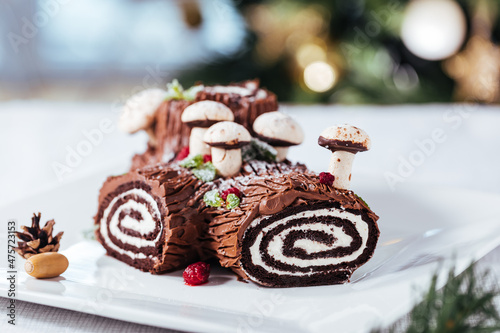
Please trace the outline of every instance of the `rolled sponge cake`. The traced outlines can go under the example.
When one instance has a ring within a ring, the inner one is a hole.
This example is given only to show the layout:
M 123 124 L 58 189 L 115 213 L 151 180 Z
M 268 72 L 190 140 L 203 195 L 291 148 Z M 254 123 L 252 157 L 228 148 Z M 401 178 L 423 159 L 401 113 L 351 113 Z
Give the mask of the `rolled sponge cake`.
M 98 211 L 95 217 L 96 231 L 96 238 L 106 250 L 107 254 L 141 270 L 153 273 L 160 273 L 177 269 L 197 260 L 205 259 L 200 241 L 200 236 L 204 231 L 205 223 L 202 216 L 196 214 L 200 200 L 196 200 L 203 183 L 193 176 L 189 170 L 182 168 L 175 164 L 153 166 L 130 172 L 124 175 L 109 177 L 100 190 Z
M 213 215 L 207 232 L 211 240 L 204 245 L 219 261 L 221 265 L 230 268 L 243 279 L 248 279 L 267 287 L 294 287 L 346 283 L 356 269 L 368 261 L 373 255 L 379 235 L 377 223 L 378 218 L 359 197 L 351 191 L 339 190 L 320 183 L 317 175 L 307 172 L 277 173 L 264 176 L 240 176 L 229 180 L 221 181 L 216 185 L 221 191 L 229 187 L 236 187 L 242 192 L 242 201 L 239 208 L 230 211 L 222 209 L 205 213 Z
M 224 267 L 230 268 L 240 277 L 268 287 L 289 287 L 344 283 L 348 281 L 353 271 L 370 259 L 375 249 L 379 234 L 377 223 L 378 218 L 360 198 L 351 191 L 337 189 L 321 183 L 317 175 L 299 164 L 252 161 L 244 163 L 240 174 L 234 177 L 223 178 L 207 183 L 201 182 L 188 170 L 173 162 L 132 171 L 125 175 L 109 178 L 101 189 L 98 212 L 95 218 L 97 239 L 104 247 L 109 255 L 140 269 L 156 273 L 178 269 L 196 261 L 214 258 Z M 233 209 L 208 207 L 203 200 L 204 193 L 215 189 L 221 192 L 231 187 L 237 187 L 242 195 L 240 206 Z

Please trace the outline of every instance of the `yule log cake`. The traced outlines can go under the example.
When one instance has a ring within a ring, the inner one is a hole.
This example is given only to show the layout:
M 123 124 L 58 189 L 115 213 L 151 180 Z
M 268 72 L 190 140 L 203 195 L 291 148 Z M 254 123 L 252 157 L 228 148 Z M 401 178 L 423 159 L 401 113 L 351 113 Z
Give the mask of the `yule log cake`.
M 136 155 L 132 162 L 131 170 L 141 167 L 161 162 L 168 162 L 184 147 L 188 146 L 191 129 L 206 129 L 216 121 L 220 121 L 221 119 L 211 119 L 209 114 L 206 118 L 195 118 L 190 121 L 182 121 L 181 116 L 185 108 L 196 102 L 203 101 L 214 101 L 227 107 L 231 111 L 231 119 L 222 119 L 234 121 L 242 125 L 251 132 L 254 120 L 263 113 L 277 110 L 278 106 L 276 95 L 260 87 L 258 80 L 247 81 L 226 86 L 209 86 L 197 85 L 185 90 L 176 80 L 168 85 L 167 90 L 159 89 L 147 89 L 133 96 L 127 101 L 118 125 L 124 132 L 133 133 L 143 130 L 147 132 L 149 136 L 148 148 L 144 153 Z
M 97 238 L 109 255 L 140 269 L 154 273 L 160 273 L 181 268 L 196 261 L 214 258 L 223 266 L 231 269 L 240 277 L 268 287 L 293 287 L 345 283 L 356 269 L 370 259 L 374 252 L 379 234 L 377 223 L 378 218 L 363 201 L 349 187 L 353 158 L 356 153 L 370 148 L 370 139 L 363 130 L 347 125 L 333 126 L 321 133 L 318 143 L 333 151 L 328 171 L 318 175 L 299 164 L 292 164 L 284 158 L 282 162 L 275 161 L 279 152 L 271 146 L 279 147 L 301 143 L 302 135 L 299 125 L 286 115 L 275 112 L 260 117 L 269 117 L 265 122 L 255 120 L 253 133 L 269 143 L 253 138 L 244 126 L 228 121 L 217 122 L 204 132 L 203 141 L 210 149 L 211 155 L 192 154 L 185 159 L 134 170 L 125 175 L 109 178 L 101 189 L 98 212 L 95 218 Z

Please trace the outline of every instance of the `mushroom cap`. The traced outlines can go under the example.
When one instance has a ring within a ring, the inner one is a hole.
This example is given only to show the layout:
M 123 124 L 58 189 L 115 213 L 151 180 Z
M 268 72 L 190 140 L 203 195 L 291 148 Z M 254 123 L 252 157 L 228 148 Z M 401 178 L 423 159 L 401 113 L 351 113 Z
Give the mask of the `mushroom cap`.
M 185 108 L 183 112 L 181 117 L 181 121 L 193 127 L 209 127 L 215 123 L 221 121 L 234 121 L 234 115 L 230 108 L 225 105 L 221 103 L 209 100 L 194 103 Z
M 371 146 L 371 140 L 367 133 L 363 130 L 351 125 L 344 124 L 342 125 L 333 126 L 324 130 L 320 135 L 318 140 L 318 144 L 332 151 L 346 151 L 354 153 L 369 150 Z
M 301 144 L 304 139 L 304 134 L 299 124 L 292 118 L 288 115 L 278 111 L 265 113 L 256 118 L 253 125 L 253 129 L 259 138 L 260 139 L 272 145 L 272 146 L 285 147 Z
M 204 142 L 209 145 L 213 147 L 218 147 L 226 149 L 235 149 L 240 148 L 245 145 L 249 143 L 251 139 L 251 135 L 245 127 L 239 124 L 233 122 L 227 121 L 222 121 L 224 122 L 219 122 L 211 126 L 207 131 L 204 136 Z
M 147 129 L 153 122 L 156 111 L 165 99 L 167 95 L 166 90 L 155 88 L 144 90 L 132 96 L 128 99 L 123 107 L 121 116 L 120 116 L 118 124 L 119 128 L 124 132 L 133 133 L 143 129 Z

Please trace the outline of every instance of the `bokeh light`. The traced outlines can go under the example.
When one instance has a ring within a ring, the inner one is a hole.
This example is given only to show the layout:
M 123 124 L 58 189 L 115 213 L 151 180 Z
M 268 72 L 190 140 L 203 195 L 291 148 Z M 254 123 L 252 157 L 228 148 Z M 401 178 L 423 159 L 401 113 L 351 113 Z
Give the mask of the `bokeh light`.
M 324 61 L 326 58 L 326 54 L 323 48 L 319 45 L 313 44 L 308 43 L 301 46 L 299 48 L 296 55 L 296 58 L 299 65 L 304 68 L 311 63 L 319 61 Z
M 326 62 L 322 61 L 318 61 L 310 64 L 305 68 L 304 73 L 304 81 L 307 87 L 312 90 L 316 92 L 323 92 L 327 91 L 332 88 L 335 84 L 337 79 L 337 75 L 334 68 Z
M 413 53 L 421 58 L 429 60 L 438 60 L 450 57 L 458 51 L 464 40 L 466 32 L 466 21 L 464 13 L 458 4 L 452 0 L 414 0 L 407 6 L 403 22 L 401 32 L 401 37 L 406 47 Z

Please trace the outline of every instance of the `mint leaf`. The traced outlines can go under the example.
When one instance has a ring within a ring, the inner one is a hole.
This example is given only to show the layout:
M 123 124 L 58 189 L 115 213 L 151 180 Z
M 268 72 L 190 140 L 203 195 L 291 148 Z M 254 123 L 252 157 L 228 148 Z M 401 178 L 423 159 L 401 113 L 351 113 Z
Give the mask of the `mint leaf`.
M 192 170 L 193 174 L 199 179 L 204 182 L 209 182 L 214 180 L 216 176 L 216 171 L 217 173 L 215 166 L 210 162 L 206 162 L 208 163 L 205 163 L 201 166 L 197 168 Z
M 167 94 L 166 99 L 170 100 L 171 99 L 180 100 L 178 99 L 183 99 L 183 91 L 184 91 L 182 86 L 177 79 L 174 79 L 171 83 L 167 83 Z
M 204 85 L 197 85 L 189 88 L 186 91 L 176 78 L 171 83 L 167 83 L 167 94 L 165 99 L 170 100 L 184 100 L 191 101 L 195 100 L 196 96 L 198 92 L 204 89 Z
M 188 101 L 192 101 L 195 100 L 197 93 L 204 89 L 204 86 L 202 85 L 195 85 L 197 86 L 192 86 L 192 87 L 184 91 L 183 96 L 184 99 Z
M 370 209 L 369 205 L 367 204 L 365 200 L 360 197 L 361 196 L 356 195 L 357 198 L 361 201 Z
M 180 164 L 182 167 L 189 168 L 191 169 L 200 167 L 203 163 L 203 156 L 200 154 L 192 156 L 191 156 L 184 159 L 180 162 Z
M 212 207 L 219 207 L 222 205 L 223 201 L 219 194 L 218 190 L 214 189 L 216 190 L 213 190 L 206 192 L 203 198 L 203 200 L 206 204 L 207 206 Z
M 231 193 L 227 195 L 226 204 L 227 209 L 233 209 L 237 207 L 239 207 L 241 201 L 239 197 L 232 193 Z
M 242 157 L 244 161 L 258 160 L 270 162 L 276 162 L 277 151 L 272 146 L 267 143 L 262 141 L 255 138 L 252 138 L 249 145 L 242 147 Z

